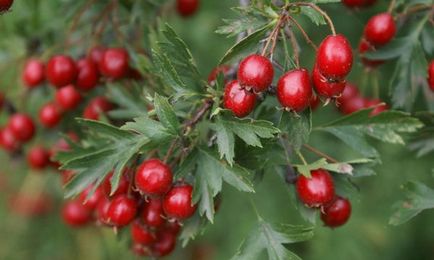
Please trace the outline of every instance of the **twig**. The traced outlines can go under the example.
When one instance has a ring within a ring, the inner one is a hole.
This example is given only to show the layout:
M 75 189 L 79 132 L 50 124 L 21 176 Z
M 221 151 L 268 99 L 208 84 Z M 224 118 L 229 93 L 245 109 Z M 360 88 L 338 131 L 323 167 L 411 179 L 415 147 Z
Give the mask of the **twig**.
M 307 43 L 311 45 L 316 51 L 319 48 L 316 45 L 310 38 L 306 32 L 302 27 L 295 19 L 290 16 L 288 16 L 288 18 L 300 31 L 304 37 Z
M 388 13 L 392 13 L 393 10 L 396 4 L 396 0 L 392 0 L 389 5 L 387 11 Z
M 293 50 L 294 59 L 296 63 L 297 68 L 300 68 L 299 52 L 299 48 L 297 43 L 296 40 L 293 30 L 287 26 L 286 28 L 285 26 L 285 34 L 286 32 L 290 39 L 290 40 Z
M 293 3 L 289 4 L 289 6 L 293 5 L 294 6 L 306 6 L 310 7 L 320 13 L 326 20 L 329 25 L 330 28 L 333 35 L 336 35 L 336 31 L 333 23 L 331 19 L 327 14 L 326 12 L 325 12 L 319 7 L 315 4 L 306 2 L 295 2 L 297 3 Z
M 335 163 L 339 163 L 337 162 L 339 161 L 330 156 L 309 145 L 308 144 L 304 144 L 303 147 L 312 152 L 320 156 L 321 157 L 325 158 L 331 162 Z

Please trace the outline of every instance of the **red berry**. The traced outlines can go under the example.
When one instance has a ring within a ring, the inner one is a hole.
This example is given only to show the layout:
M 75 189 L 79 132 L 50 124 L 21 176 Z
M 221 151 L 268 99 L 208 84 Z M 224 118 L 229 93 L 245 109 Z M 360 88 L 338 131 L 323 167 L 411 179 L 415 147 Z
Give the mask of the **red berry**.
M 131 230 L 131 234 L 133 242 L 136 243 L 143 245 L 148 245 L 153 243 L 156 239 L 156 237 L 154 233 L 146 227 L 142 225 L 139 221 L 135 221 L 132 223 Z
M 429 86 L 433 92 L 434 90 L 434 61 L 433 59 L 429 65 L 428 70 L 428 82 Z
M 63 220 L 69 225 L 77 227 L 85 225 L 91 221 L 91 211 L 90 211 L 85 207 L 78 200 L 75 200 L 67 202 L 66 203 L 63 208 L 62 212 Z
M 111 204 L 110 200 L 107 198 L 103 196 L 99 201 L 96 208 L 96 217 L 99 223 L 107 226 L 111 225 L 109 219 L 109 208 Z
M 46 75 L 49 82 L 57 88 L 65 86 L 74 83 L 77 76 L 77 68 L 75 63 L 73 59 L 68 56 L 59 55 L 51 58 L 48 63 L 46 69 Z
M 386 111 L 388 108 L 389 107 L 385 104 L 380 104 L 383 103 L 381 100 L 377 99 L 367 99 L 365 103 L 365 107 L 367 108 L 376 107 L 371 111 L 370 115 L 373 116 L 375 116 L 381 113 L 382 112 Z
M 277 96 L 278 100 L 283 107 L 291 110 L 296 112 L 300 112 L 304 110 L 310 103 L 312 96 L 312 90 L 309 73 L 306 69 L 296 69 L 286 73 L 279 79 L 277 87 Z
M 126 178 L 127 170 L 125 168 L 120 178 L 117 189 L 114 192 L 111 196 L 115 196 L 127 193 L 130 185 L 130 181 Z M 111 181 L 113 177 L 113 172 L 112 170 L 107 176 L 102 184 L 102 190 L 104 194 L 108 197 L 110 197 L 111 191 Z
M 227 65 L 222 65 L 213 69 L 210 73 L 208 77 L 208 83 L 212 85 L 217 78 L 217 77 L 220 73 L 226 76 L 226 74 L 230 71 L 231 67 Z
M 372 17 L 371 17 L 365 27 L 364 31 L 364 35 L 367 41 L 373 45 L 378 47 L 386 44 L 392 40 L 396 33 L 396 25 L 393 18 L 391 14 L 387 13 L 381 13 Z
M 346 82 L 346 85 L 343 91 L 341 96 L 337 99 L 337 102 L 341 104 L 347 103 L 351 98 L 358 96 L 360 94 L 358 89 L 355 85 L 348 82 Z
M 311 171 L 311 178 L 300 175 L 296 183 L 296 187 L 299 198 L 306 206 L 311 207 L 316 207 L 323 206 L 332 201 L 335 195 L 334 183 L 332 178 L 328 171 L 320 169 L 318 170 Z
M 12 132 L 13 135 L 18 141 L 25 142 L 29 141 L 34 135 L 36 130 L 35 127 L 34 123 L 30 116 L 29 116 L 25 114 L 18 113 L 13 115 L 12 115 L 9 120 L 8 126 Z
M 199 6 L 199 0 L 177 0 L 176 3 L 176 8 L 178 12 L 181 16 L 186 17 L 193 15 L 197 10 Z
M 164 225 L 165 219 L 163 218 L 164 214 L 163 211 L 162 202 L 160 199 L 150 199 L 150 200 L 145 206 L 141 214 L 141 216 L 142 222 L 151 227 L 160 227 L 163 223 Z
M 75 173 L 75 172 L 70 170 L 64 170 L 60 172 L 62 181 L 63 186 L 64 185 L 66 184 L 74 177 Z
M 315 88 L 317 94 L 324 97 L 329 98 L 335 98 L 341 95 L 344 89 L 346 84 L 345 80 L 341 80 L 333 81 L 328 79 L 321 74 L 316 65 L 315 65 L 313 70 L 312 77 L 313 85 Z
M 104 195 L 99 186 L 98 188 L 97 188 L 89 198 L 89 193 L 92 192 L 93 188 L 94 188 L 92 184 L 85 189 L 85 190 L 80 193 L 79 200 L 87 209 L 92 210 L 96 209 L 97 206 L 99 202 L 103 197 Z
M 256 95 L 246 90 L 241 87 L 238 81 L 234 80 L 226 84 L 224 95 L 224 107 L 232 111 L 235 116 L 240 117 L 244 117 L 251 113 L 255 107 L 256 101 Z
M 104 55 L 104 53 L 106 50 L 106 48 L 101 46 L 94 46 L 89 52 L 87 56 L 94 64 L 100 64 L 101 61 Z
M 96 87 L 99 81 L 99 73 L 97 65 L 91 59 L 87 58 L 83 58 L 77 62 L 78 73 L 77 77 L 76 84 L 78 88 L 84 91 L 88 91 Z
M 13 152 L 17 150 L 19 147 L 19 142 L 16 138 L 12 131 L 9 127 L 6 127 L 0 130 L 0 146 L 4 149 L 9 152 Z
M 353 8 L 354 7 L 360 7 L 364 6 L 366 0 L 342 0 L 342 3 L 349 7 Z
M 39 112 L 39 119 L 42 124 L 43 125 L 47 128 L 52 128 L 58 125 L 62 117 L 62 113 L 60 109 L 57 104 L 53 103 L 49 103 L 45 105 L 44 105 Z
M 68 85 L 57 90 L 55 97 L 56 101 L 57 104 L 61 107 L 66 110 L 72 110 L 78 106 L 82 99 L 81 95 L 76 89 L 73 85 Z
M 13 3 L 13 0 L 0 0 L 0 12 L 4 12 L 9 10 Z
M 33 88 L 39 85 L 44 81 L 45 77 L 44 68 L 44 64 L 40 61 L 37 59 L 29 59 L 25 65 L 22 76 L 22 79 L 25 85 L 29 88 Z
M 311 101 L 310 102 L 310 106 L 312 110 L 316 110 L 320 103 L 320 100 L 318 96 L 316 95 L 312 95 Z
M 363 54 L 369 51 L 375 51 L 375 47 L 370 44 L 366 39 L 362 38 L 359 45 L 359 53 L 361 57 L 361 60 L 364 65 L 368 67 L 372 67 L 373 68 L 380 65 L 384 63 L 384 61 L 382 60 L 372 60 L 365 58 Z
M 345 102 L 340 105 L 339 109 L 342 113 L 347 115 L 358 111 L 362 109 L 366 108 L 366 99 L 362 97 L 358 96 L 356 96 L 349 99 Z
M 337 80 L 342 79 L 348 75 L 351 70 L 353 59 L 352 51 L 351 46 L 347 39 L 342 35 L 332 35 L 328 36 L 323 40 L 318 49 L 317 54 L 316 62 L 319 70 L 327 79 L 332 79 Z
M 50 162 L 49 157 L 49 153 L 47 150 L 40 146 L 35 146 L 30 149 L 27 156 L 27 160 L 31 168 L 36 169 L 42 169 L 48 166 Z
M 100 115 L 101 114 L 106 112 L 112 109 L 113 108 L 113 104 L 108 101 L 105 97 L 96 97 L 90 101 L 88 105 L 86 106 L 84 111 L 83 113 L 83 117 L 87 119 L 98 120 Z
M 151 159 L 143 162 L 138 168 L 135 175 L 135 184 L 137 189 L 142 193 L 151 196 L 160 196 L 165 194 L 170 188 L 172 184 L 173 176 L 170 167 L 165 164 L 157 159 Z
M 183 185 L 173 187 L 165 196 L 163 200 L 163 209 L 165 213 L 168 217 L 180 220 L 185 219 L 191 217 L 195 213 L 196 209 L 196 205 L 192 205 L 192 197 L 193 187 L 188 184 L 181 184 Z
M 119 79 L 126 76 L 129 70 L 129 55 L 125 49 L 121 48 L 110 48 L 105 51 L 101 61 L 100 60 L 99 66 L 101 73 L 105 76 L 112 79 Z
M 176 245 L 176 239 L 175 235 L 169 232 L 163 232 L 158 232 L 157 234 L 157 238 L 156 242 L 152 245 L 152 251 L 154 256 L 158 257 L 162 257 L 167 255 L 171 253 L 174 249 Z
M 108 209 L 108 216 L 109 222 L 115 226 L 119 227 L 127 225 L 135 218 L 137 212 L 138 204 L 136 200 L 132 198 L 130 198 L 126 195 L 122 194 L 117 196 L 113 198 Z
M 350 201 L 344 198 L 337 196 L 334 201 L 330 204 L 324 207 L 321 213 L 321 219 L 326 226 L 332 227 L 336 227 L 344 225 L 348 220 L 351 214 L 351 205 Z
M 263 56 L 254 54 L 247 57 L 242 60 L 239 66 L 237 77 L 239 82 L 241 86 L 246 87 L 251 87 L 254 91 L 259 92 L 266 90 L 272 83 L 274 75 L 274 70 L 270 60 Z

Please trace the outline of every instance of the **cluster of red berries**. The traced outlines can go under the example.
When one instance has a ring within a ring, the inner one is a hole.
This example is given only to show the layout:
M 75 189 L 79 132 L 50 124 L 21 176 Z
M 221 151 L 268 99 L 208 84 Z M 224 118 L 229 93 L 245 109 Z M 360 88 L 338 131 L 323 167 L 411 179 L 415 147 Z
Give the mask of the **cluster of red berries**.
M 371 112 L 370 116 L 375 116 L 382 112 L 387 111 L 388 107 L 385 103 L 378 99 L 367 98 L 362 96 L 358 88 L 354 85 L 350 83 L 347 83 L 345 88 L 341 96 L 336 100 L 340 104 L 338 108 L 339 111 L 346 115 L 356 112 L 360 110 L 370 108 L 375 108 Z
M 192 197 L 193 187 L 187 183 L 181 182 L 173 183 L 173 175 L 169 166 L 157 159 L 149 159 L 140 164 L 133 175 L 131 170 L 124 171 L 117 189 L 111 195 L 111 179 L 113 174 L 112 172 L 90 197 L 89 193 L 94 189 L 92 185 L 82 192 L 78 198 L 66 203 L 63 209 L 63 218 L 69 225 L 77 227 L 85 225 L 94 220 L 101 225 L 119 228 L 130 226 L 132 245 L 132 250 L 139 255 L 153 256 L 158 257 L 167 255 L 174 250 L 177 236 L 180 230 L 182 221 L 192 216 L 196 210 L 196 206 L 192 204 Z M 71 173 L 66 171 L 67 177 L 71 178 Z
M 429 65 L 428 68 L 428 84 L 431 90 L 434 91 L 434 60 L 432 60 Z
M 186 17 L 194 15 L 199 7 L 199 0 L 177 0 L 176 3 L 176 7 L 177 11 L 181 16 Z
M 396 25 L 394 19 L 390 13 L 385 12 L 376 15 L 370 18 L 366 25 L 364 29 L 363 35 L 359 45 L 359 52 L 361 56 L 363 64 L 368 67 L 375 67 L 384 63 L 384 61 L 378 60 L 370 60 L 364 57 L 363 58 L 363 54 L 370 51 L 374 51 L 389 43 L 394 37 L 396 33 Z
M 235 116 L 240 117 L 246 116 L 252 112 L 255 106 L 257 98 L 256 94 L 264 91 L 268 89 L 272 83 L 274 75 L 274 71 L 273 66 L 269 59 L 260 55 L 254 54 L 242 60 L 238 68 L 237 79 L 230 82 L 226 85 L 224 96 L 224 107 L 232 111 Z M 347 39 L 341 35 L 333 35 L 327 37 L 321 44 L 318 50 L 316 61 L 312 76 L 313 85 L 318 96 L 328 99 L 339 97 L 342 93 L 346 84 L 345 78 L 351 70 L 353 59 L 351 47 Z M 307 69 L 302 68 L 292 70 L 286 73 L 278 80 L 276 93 L 278 100 L 285 110 L 296 112 L 301 112 L 310 105 L 314 106 L 318 104 L 318 97 L 313 94 L 311 78 Z
M 376 0 L 342 0 L 342 3 L 347 6 L 351 8 L 354 8 L 367 7 L 372 5 L 375 4 Z
M 313 208 L 317 208 L 321 210 L 321 219 L 325 225 L 333 228 L 345 224 L 348 220 L 351 214 L 351 204 L 349 200 L 335 194 L 335 190 L 333 178 L 328 171 L 321 169 L 311 171 L 311 176 L 310 178 L 300 175 L 297 179 L 295 184 L 297 193 L 300 200 L 303 203 L 308 207 Z

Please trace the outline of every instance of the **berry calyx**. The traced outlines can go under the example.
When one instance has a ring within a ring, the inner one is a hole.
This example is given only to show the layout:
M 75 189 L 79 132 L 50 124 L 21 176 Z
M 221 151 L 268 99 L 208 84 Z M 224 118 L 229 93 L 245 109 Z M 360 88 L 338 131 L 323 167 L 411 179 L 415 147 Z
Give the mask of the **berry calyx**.
M 12 115 L 9 120 L 8 127 L 11 131 L 13 135 L 18 141 L 25 142 L 29 141 L 34 135 L 36 130 L 35 125 L 33 121 L 30 116 L 21 113 L 17 113 L 17 114 Z
M 120 227 L 127 225 L 135 218 L 137 211 L 138 205 L 135 199 L 131 198 L 124 194 L 114 197 L 110 203 L 107 214 L 108 220 L 111 224 L 115 226 Z
M 434 60 L 432 60 L 429 65 L 428 70 L 428 83 L 431 90 L 434 91 Z
M 112 79 L 119 79 L 126 76 L 129 70 L 129 54 L 125 49 L 121 48 L 110 48 L 105 51 L 99 64 L 100 72 L 105 76 Z
M 306 206 L 311 207 L 318 207 L 323 206 L 331 202 L 335 195 L 334 183 L 332 178 L 328 171 L 321 169 L 311 171 L 311 178 L 300 175 L 296 183 L 296 188 L 299 198 Z
M 156 242 L 152 245 L 152 254 L 157 257 L 161 257 L 165 256 L 169 254 L 174 250 L 176 243 L 176 239 L 175 235 L 169 232 L 165 232 L 163 231 L 157 233 L 157 238 Z
M 253 110 L 255 106 L 256 102 L 256 94 L 252 93 L 241 87 L 238 81 L 235 80 L 228 83 L 225 88 L 224 97 L 224 107 L 232 111 L 235 116 L 240 117 L 244 117 L 250 114 Z
M 266 90 L 272 83 L 274 75 L 274 70 L 272 65 L 269 59 L 260 55 L 254 54 L 247 57 L 242 60 L 239 66 L 237 75 L 240 85 L 244 87 L 251 88 L 256 92 L 260 92 Z
M 341 197 L 337 196 L 332 203 L 324 207 L 321 213 L 321 219 L 325 225 L 332 228 L 344 225 L 348 220 L 351 214 L 351 204 L 349 200 Z
M 168 166 L 161 161 L 157 159 L 151 159 L 143 162 L 138 168 L 135 175 L 135 184 L 137 189 L 143 194 L 151 196 L 160 196 L 165 194 L 170 188 L 172 183 L 173 177 L 171 170 Z
M 382 46 L 388 43 L 392 40 L 396 33 L 396 25 L 394 20 L 391 14 L 384 12 L 386 13 L 381 13 L 370 18 L 364 29 L 364 36 L 367 41 L 373 45 L 377 47 Z
M 341 80 L 347 76 L 351 70 L 353 61 L 353 56 L 351 46 L 348 40 L 342 35 L 338 34 L 339 35 L 331 35 L 326 37 L 321 43 L 318 49 L 316 61 L 318 68 L 322 75 L 328 79 Z
M 284 74 L 279 80 L 277 86 L 277 96 L 278 100 L 283 107 L 292 111 L 299 112 L 303 111 L 307 107 L 309 106 L 312 96 L 312 90 L 309 73 L 306 69 L 295 69 Z
M 177 11 L 181 16 L 186 17 L 190 16 L 196 13 L 197 10 L 199 6 L 199 0 L 177 0 L 176 3 L 176 7 Z
M 49 157 L 49 153 L 47 150 L 40 146 L 35 146 L 30 149 L 27 155 L 27 161 L 31 168 L 36 169 L 38 170 L 43 169 L 48 166 L 50 162 Z
M 131 236 L 134 243 L 137 243 L 143 245 L 148 245 L 153 243 L 156 239 L 156 237 L 154 233 L 146 227 L 142 225 L 139 221 L 135 221 L 132 223 L 131 230 Z
M 85 225 L 91 221 L 91 211 L 90 211 L 85 207 L 78 200 L 74 200 L 72 201 L 66 202 L 62 210 L 62 213 L 63 219 L 68 225 L 76 227 L 84 226 Z
M 59 55 L 51 58 L 47 64 L 46 71 L 46 75 L 49 82 L 54 86 L 58 88 L 74 83 L 77 76 L 77 69 L 76 65 L 74 61 L 71 57 L 63 55 Z
M 44 64 L 40 61 L 37 59 L 32 59 L 28 60 L 24 67 L 24 69 L 22 75 L 22 79 L 26 87 L 31 88 L 33 88 L 39 85 L 44 81 L 45 77 L 45 71 Z
M 99 71 L 97 65 L 92 60 L 88 58 L 80 59 L 77 63 L 78 73 L 76 82 L 76 86 L 80 89 L 84 91 L 88 91 L 96 87 L 99 81 Z
M 58 125 L 62 117 L 62 112 L 58 105 L 54 103 L 48 103 L 41 108 L 39 112 L 39 119 L 42 125 L 46 127 L 47 128 L 52 128 Z
M 193 187 L 188 184 L 181 184 L 181 185 L 173 187 L 165 196 L 163 200 L 163 209 L 165 213 L 168 217 L 180 220 L 188 218 L 194 214 L 196 210 L 196 205 L 192 205 L 192 197 Z
M 312 74 L 312 79 L 313 85 L 315 88 L 316 93 L 321 96 L 327 98 L 334 98 L 339 97 L 342 93 L 345 87 L 346 83 L 344 80 L 340 80 L 334 81 L 328 79 L 321 74 L 316 65 L 315 64 Z
M 73 85 L 68 85 L 57 90 L 55 97 L 56 101 L 57 104 L 65 110 L 72 110 L 76 108 L 78 106 L 82 99 L 81 95 L 76 89 Z
M 143 209 L 141 216 L 142 221 L 148 226 L 153 227 L 160 227 L 165 221 L 163 217 L 164 216 L 162 202 L 160 199 L 150 199 Z

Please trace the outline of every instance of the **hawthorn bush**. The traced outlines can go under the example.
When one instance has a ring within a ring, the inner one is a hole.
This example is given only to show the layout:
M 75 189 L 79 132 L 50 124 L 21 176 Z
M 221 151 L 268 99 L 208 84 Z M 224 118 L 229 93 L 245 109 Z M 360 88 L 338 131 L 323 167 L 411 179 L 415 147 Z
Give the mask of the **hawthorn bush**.
M 431 259 L 434 233 L 429 209 L 434 208 L 434 188 L 432 184 L 434 139 L 434 3 L 430 0 L 397 0 L 227 1 L 184 0 L 166 1 L 100 0 L 66 1 L 0 1 L 0 47 L 1 119 L 0 139 L 2 167 L 0 188 L 3 192 L 0 259 L 112 259 L 131 257 L 186 259 L 409 259 Z

